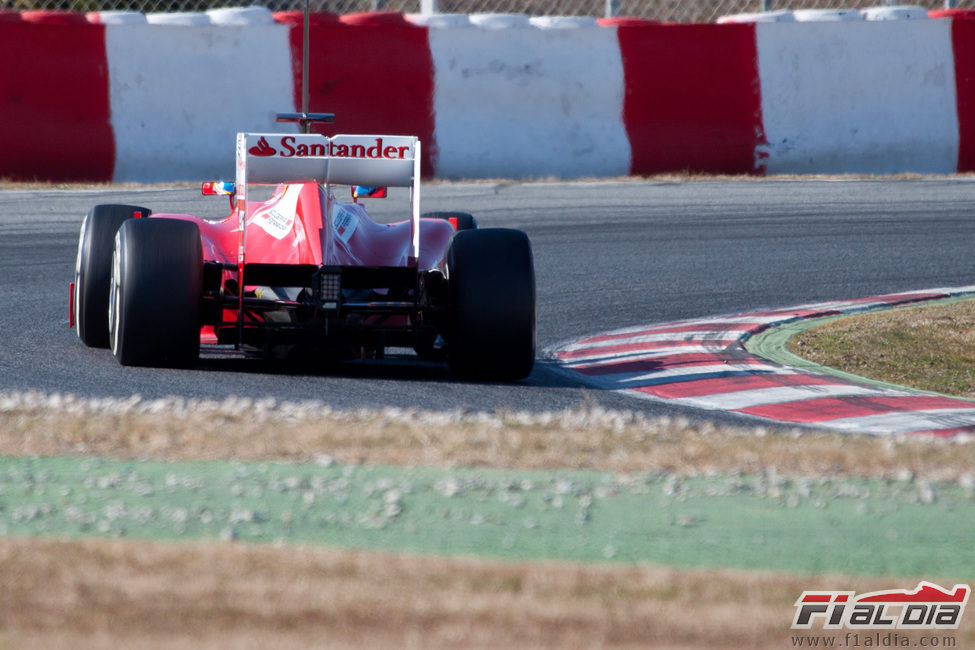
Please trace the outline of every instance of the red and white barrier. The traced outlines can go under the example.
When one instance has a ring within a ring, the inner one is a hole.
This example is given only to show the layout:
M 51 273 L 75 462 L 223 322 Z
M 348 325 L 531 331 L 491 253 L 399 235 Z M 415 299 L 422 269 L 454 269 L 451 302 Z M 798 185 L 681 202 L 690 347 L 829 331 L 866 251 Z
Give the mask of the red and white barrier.
M 975 23 L 966 13 L 933 20 L 828 20 L 818 13 L 799 20 L 772 22 L 736 17 L 721 25 L 665 24 L 642 20 L 537 19 L 522 15 L 405 16 L 387 11 L 343 16 L 322 12 L 311 16 L 310 110 L 336 113 L 337 121 L 324 132 L 362 132 L 418 135 L 424 143 L 423 174 L 448 178 L 613 176 L 690 170 L 709 173 L 975 172 Z M 252 8 L 183 15 L 145 16 L 131 12 L 76 14 L 61 12 L 0 13 L 0 55 L 7 64 L 0 71 L 0 134 L 5 147 L 0 159 L 0 179 L 163 181 L 232 176 L 234 133 L 280 129 L 273 114 L 300 108 L 301 14 Z
M 113 180 L 152 182 L 183 179 L 232 178 L 236 135 L 237 131 L 272 131 L 280 129 L 275 122 L 275 105 L 289 111 L 294 103 L 288 28 L 277 24 L 249 27 L 202 25 L 191 27 L 155 24 L 133 25 L 105 25 L 105 34 L 112 126 L 116 151 Z
M 711 173 L 753 173 L 757 168 L 755 160 L 756 147 L 763 142 L 760 100 L 757 79 L 754 27 L 750 25 L 648 25 L 616 28 L 624 65 L 625 87 L 623 114 L 632 153 L 631 173 L 637 175 L 686 170 Z
M 860 22 L 757 24 L 758 75 L 761 82 L 761 109 L 767 146 L 762 146 L 767 173 L 895 173 L 899 172 L 950 173 L 956 171 L 959 136 L 950 20 L 905 20 L 880 23 Z
M 533 29 L 526 20 L 522 28 L 433 28 L 428 32 L 436 83 L 432 95 L 438 153 L 434 169 L 437 176 L 449 178 L 617 176 L 629 173 L 630 153 L 623 116 L 624 68 L 614 30 L 597 27 Z
M 86 24 L 74 25 L 9 20 L 0 23 L 0 92 L 0 178 L 31 180 L 38 179 L 69 181 L 111 179 L 115 162 L 115 149 L 108 94 L 109 80 L 106 62 L 104 27 Z
M 952 44 L 954 55 L 954 71 L 957 106 L 957 115 L 959 130 L 959 146 L 957 172 L 975 172 L 975 20 L 969 19 L 956 19 L 952 21 Z

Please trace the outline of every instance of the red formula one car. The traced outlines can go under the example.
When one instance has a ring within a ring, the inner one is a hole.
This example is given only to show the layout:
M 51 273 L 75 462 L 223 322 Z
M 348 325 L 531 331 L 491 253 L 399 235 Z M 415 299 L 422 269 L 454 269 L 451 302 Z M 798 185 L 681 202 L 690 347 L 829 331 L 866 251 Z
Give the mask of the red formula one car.
M 233 212 L 217 221 L 184 214 L 153 213 L 147 208 L 124 205 L 95 205 L 81 226 L 75 277 L 71 289 L 70 321 L 88 347 L 109 347 L 122 365 L 185 366 L 196 363 L 203 343 L 260 355 L 320 352 L 324 358 L 382 358 L 387 348 L 411 348 L 423 359 L 446 359 L 455 374 L 468 378 L 512 380 L 527 376 L 533 367 L 535 347 L 535 283 L 531 245 L 525 233 L 512 229 L 480 228 L 467 213 L 420 213 L 419 142 L 415 137 L 395 136 L 241 133 L 237 135 L 236 182 L 204 183 L 203 194 L 229 194 Z M 409 219 L 383 225 L 370 218 L 358 197 L 384 195 L 387 187 L 410 187 Z M 259 185 L 277 185 L 269 199 L 249 200 Z M 337 200 L 338 185 L 352 187 L 352 202 Z

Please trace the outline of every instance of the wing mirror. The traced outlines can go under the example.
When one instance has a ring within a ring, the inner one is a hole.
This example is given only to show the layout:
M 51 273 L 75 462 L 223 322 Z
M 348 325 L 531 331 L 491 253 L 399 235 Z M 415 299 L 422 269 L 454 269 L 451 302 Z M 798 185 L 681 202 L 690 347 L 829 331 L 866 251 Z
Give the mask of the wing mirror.
M 357 202 L 359 198 L 387 198 L 387 188 L 383 187 L 363 186 L 357 185 L 352 187 L 352 194 L 353 202 Z
M 229 196 L 230 208 L 232 212 L 235 207 L 235 183 L 228 181 L 210 181 L 203 182 L 201 191 L 202 195 L 207 196 L 225 195 Z

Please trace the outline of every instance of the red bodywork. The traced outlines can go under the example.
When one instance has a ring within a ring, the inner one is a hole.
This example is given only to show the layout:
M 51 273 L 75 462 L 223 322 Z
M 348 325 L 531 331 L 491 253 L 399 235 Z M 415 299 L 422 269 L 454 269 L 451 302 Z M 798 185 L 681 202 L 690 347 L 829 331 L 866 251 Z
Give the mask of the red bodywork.
M 280 185 L 266 202 L 250 202 L 247 207 L 246 263 L 384 266 L 407 266 L 410 250 L 411 225 L 408 219 L 388 224 L 379 224 L 369 218 L 361 204 L 340 202 L 333 197 L 327 199 L 324 188 L 315 183 Z M 204 259 L 232 264 L 236 261 L 238 234 L 236 216 L 232 214 L 218 222 L 189 215 L 155 213 L 152 218 L 176 218 L 190 220 L 198 224 L 203 242 Z M 425 270 L 436 268 L 443 259 L 449 241 L 455 230 L 448 221 L 437 219 L 422 219 L 419 268 Z M 346 239 L 338 224 L 330 232 L 322 228 L 329 199 L 333 208 L 355 216 L 354 232 Z M 282 237 L 277 237 L 260 225 L 263 216 L 276 208 L 289 221 L 293 210 L 293 223 L 281 225 Z M 290 205 L 289 200 L 294 200 L 294 208 Z
M 246 269 L 255 264 L 267 265 L 363 267 L 415 269 L 417 278 L 441 267 L 456 227 L 444 219 L 421 219 L 419 256 L 415 264 L 411 263 L 412 222 L 408 219 L 388 224 L 377 223 L 368 216 L 362 204 L 340 202 L 320 184 L 314 182 L 278 185 L 269 200 L 247 202 L 244 295 L 255 299 L 245 306 L 243 320 L 235 307 L 238 240 L 238 219 L 235 213 L 217 221 L 184 214 L 155 213 L 151 217 L 187 220 L 197 224 L 201 235 L 204 263 L 221 266 L 219 288 L 210 285 L 212 297 L 220 302 L 220 317 L 204 324 L 201 333 L 201 343 L 234 342 L 239 322 L 268 324 L 270 313 L 279 313 L 289 302 L 281 300 L 281 294 L 268 292 L 276 288 L 249 283 Z M 415 310 L 400 309 L 398 313 L 381 312 L 381 316 L 362 318 L 364 324 L 382 322 L 383 327 L 415 327 Z M 272 297 L 279 305 L 260 305 L 259 299 Z M 376 297 L 384 296 L 385 286 L 372 287 Z M 417 301 L 414 290 L 401 297 Z M 326 227 L 331 213 L 332 228 Z M 296 324 L 293 316 L 289 324 Z

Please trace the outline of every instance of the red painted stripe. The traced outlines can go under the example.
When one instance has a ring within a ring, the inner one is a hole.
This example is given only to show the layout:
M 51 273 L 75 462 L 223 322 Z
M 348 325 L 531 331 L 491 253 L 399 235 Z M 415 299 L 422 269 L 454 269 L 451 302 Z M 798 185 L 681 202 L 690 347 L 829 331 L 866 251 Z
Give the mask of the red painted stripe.
M 728 363 L 732 361 L 728 355 L 703 353 L 678 354 L 606 364 L 587 366 L 572 366 L 573 370 L 589 376 L 598 376 L 622 373 L 639 372 L 651 372 L 669 369 L 713 364 Z M 754 357 L 744 357 L 740 359 L 732 359 L 735 364 L 757 365 L 766 364 L 764 360 Z
M 901 412 L 907 412 L 932 409 L 975 409 L 975 403 L 938 396 L 856 396 L 841 398 L 826 398 L 756 406 L 738 410 L 744 413 L 794 423 L 808 423 L 829 421 L 838 419 Z
M 635 390 L 665 398 L 681 398 L 730 393 L 734 392 L 796 386 L 835 385 L 840 383 L 825 377 L 797 374 L 772 375 L 764 374 L 762 375 L 746 375 L 681 382 L 636 388 Z
M 652 341 L 633 344 L 626 344 L 586 348 L 563 351 L 558 354 L 558 358 L 570 360 L 576 358 L 596 355 L 609 356 L 616 354 L 621 354 L 641 352 L 647 352 L 659 349 L 666 349 L 684 346 L 700 346 L 706 344 L 715 346 L 722 345 L 730 345 L 737 342 L 737 338 L 732 339 L 678 339 L 662 341 Z
M 958 172 L 975 172 L 975 20 L 952 20 L 952 37 L 955 65 L 956 96 L 959 130 Z
M 722 25 L 702 24 L 652 25 L 617 27 L 624 68 L 625 90 L 623 115 L 632 151 L 631 173 L 639 175 L 682 170 L 719 173 L 763 173 L 764 168 L 756 162 L 756 146 L 766 143 L 763 127 L 754 25 Z
M 434 70 L 427 29 L 409 24 L 380 24 L 365 26 L 338 24 L 310 24 L 310 111 L 336 113 L 335 124 L 314 127 L 315 131 L 329 135 L 345 133 L 417 135 L 422 143 L 422 174 L 430 177 L 433 173 L 436 150 L 433 109 Z M 301 110 L 302 27 L 298 24 L 291 27 L 290 39 L 295 83 L 294 87 L 295 107 Z
M 114 138 L 110 120 L 109 82 L 104 26 L 91 24 L 67 25 L 5 22 L 0 26 L 0 102 L 0 140 L 3 144 L 3 153 L 0 157 L 0 176 L 17 180 L 110 181 L 113 175 L 115 151 Z

